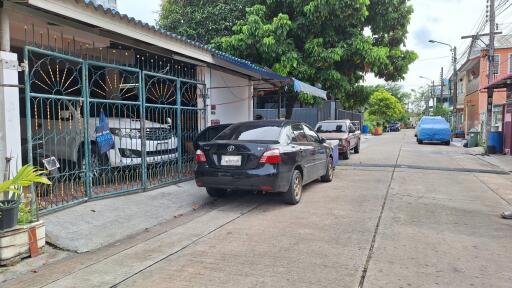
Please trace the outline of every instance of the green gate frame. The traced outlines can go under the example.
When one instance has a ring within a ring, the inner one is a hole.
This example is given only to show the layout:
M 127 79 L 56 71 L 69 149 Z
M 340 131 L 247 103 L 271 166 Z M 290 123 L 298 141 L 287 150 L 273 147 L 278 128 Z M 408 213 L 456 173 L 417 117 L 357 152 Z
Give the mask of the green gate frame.
M 38 216 L 83 203 L 91 199 L 100 199 L 117 195 L 153 189 L 189 180 L 194 177 L 184 176 L 183 171 L 184 154 L 182 142 L 183 138 L 182 112 L 193 110 L 203 114 L 202 121 L 198 118 L 197 128 L 206 128 L 206 84 L 203 82 L 180 78 L 148 71 L 137 68 L 93 61 L 42 49 L 30 46 L 24 46 L 23 53 L 25 65 L 24 77 L 25 83 L 25 103 L 27 142 L 27 159 L 29 164 L 34 164 L 32 158 L 33 153 L 32 149 L 33 139 L 32 131 L 31 100 L 35 97 L 53 100 L 57 99 L 64 100 L 83 101 L 83 135 L 84 143 L 85 171 L 73 171 L 79 176 L 82 172 L 85 189 L 85 194 L 83 198 L 38 211 Z M 140 188 L 136 188 L 111 192 L 93 196 L 93 188 L 91 156 L 91 142 L 88 135 L 91 128 L 89 125 L 91 102 L 114 103 L 139 105 L 140 113 L 140 119 L 147 120 L 146 107 L 156 107 L 164 109 L 176 109 L 177 113 L 177 140 L 178 156 L 177 160 L 178 170 L 178 177 L 152 186 L 148 181 L 146 142 L 146 126 L 145 121 L 141 121 L 141 140 L 142 144 L 141 159 L 141 183 Z M 72 62 L 78 65 L 75 73 L 81 73 L 80 82 L 81 93 L 79 98 L 55 94 L 54 90 L 52 94 L 39 94 L 31 91 L 32 85 L 31 72 L 34 67 L 30 67 L 30 53 L 36 53 L 49 58 Z M 89 70 L 91 66 L 136 73 L 138 78 L 138 102 L 126 102 L 115 100 L 91 99 L 90 90 Z M 158 77 L 176 82 L 176 105 L 146 104 L 146 77 Z M 203 107 L 192 107 L 182 106 L 182 83 L 197 85 L 196 90 L 200 87 L 205 93 L 197 96 L 197 101 L 202 95 Z M 38 209 L 34 187 L 31 187 L 31 206 Z

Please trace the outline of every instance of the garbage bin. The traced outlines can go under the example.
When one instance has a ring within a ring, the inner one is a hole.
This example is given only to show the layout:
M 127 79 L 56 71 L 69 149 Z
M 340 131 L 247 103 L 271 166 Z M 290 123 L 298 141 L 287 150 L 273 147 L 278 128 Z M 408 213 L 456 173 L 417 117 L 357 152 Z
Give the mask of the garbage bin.
M 364 134 L 368 134 L 369 132 L 369 126 L 367 125 L 363 125 L 362 128 L 362 133 Z
M 488 151 L 489 154 L 499 154 L 503 153 L 503 133 L 500 131 L 491 131 L 489 136 L 488 147 L 489 148 Z
M 479 131 L 469 131 L 468 148 L 477 147 L 479 143 L 479 139 L 480 133 Z

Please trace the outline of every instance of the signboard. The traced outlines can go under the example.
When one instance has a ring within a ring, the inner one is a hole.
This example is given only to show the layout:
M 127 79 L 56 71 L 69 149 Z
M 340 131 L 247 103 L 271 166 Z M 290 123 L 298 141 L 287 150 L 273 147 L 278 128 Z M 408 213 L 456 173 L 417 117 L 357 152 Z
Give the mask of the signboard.
M 222 122 L 218 119 L 211 119 L 211 126 L 214 126 L 222 124 L 220 123 Z

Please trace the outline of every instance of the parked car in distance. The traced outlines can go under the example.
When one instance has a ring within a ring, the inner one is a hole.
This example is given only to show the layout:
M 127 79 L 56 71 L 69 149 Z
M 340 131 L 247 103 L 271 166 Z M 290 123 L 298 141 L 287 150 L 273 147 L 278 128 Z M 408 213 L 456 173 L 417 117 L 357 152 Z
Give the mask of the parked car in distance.
M 196 152 L 197 166 L 195 172 L 195 178 L 197 186 L 206 188 L 207 193 L 213 197 L 220 197 L 230 190 L 257 190 L 265 192 L 284 192 L 286 202 L 290 204 L 297 204 L 302 198 L 302 188 L 304 184 L 320 179 L 325 182 L 332 182 L 334 169 L 333 163 L 332 148 L 308 126 L 302 123 L 286 120 L 259 120 L 233 124 L 222 132 L 212 141 L 199 144 L 199 148 Z
M 208 127 L 204 129 L 197 135 L 193 141 L 194 150 L 197 151 L 199 148 L 200 143 L 212 141 L 214 138 L 226 129 L 232 125 L 233 124 L 221 124 L 219 125 L 213 125 Z
M 340 140 L 338 151 L 342 159 L 346 160 L 350 158 L 350 152 L 352 149 L 356 155 L 360 152 L 360 145 L 361 135 L 360 131 L 356 130 L 350 120 L 329 120 L 318 122 L 314 130 L 322 137 L 328 140 Z
M 351 123 L 355 129 L 356 131 L 360 131 L 361 129 L 360 130 L 361 125 L 360 127 L 360 122 L 358 121 L 351 121 Z
M 401 127 L 401 123 L 400 122 L 394 121 L 395 122 L 390 122 L 387 127 L 387 131 L 390 132 L 400 132 L 401 128 L 399 127 Z
M 452 133 L 448 122 L 443 118 L 439 116 L 433 117 L 429 116 L 422 117 L 417 126 L 416 131 L 417 143 L 422 144 L 425 142 L 440 142 L 446 145 L 450 145 Z

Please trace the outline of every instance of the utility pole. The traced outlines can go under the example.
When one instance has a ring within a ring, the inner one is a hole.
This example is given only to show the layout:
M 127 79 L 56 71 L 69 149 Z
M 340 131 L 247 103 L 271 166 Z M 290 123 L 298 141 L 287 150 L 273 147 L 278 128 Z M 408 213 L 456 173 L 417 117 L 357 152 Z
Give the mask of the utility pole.
M 456 133 L 459 128 L 460 122 L 459 124 L 459 119 L 457 111 L 457 107 L 458 87 L 458 80 L 457 59 L 457 53 L 456 46 L 454 46 L 452 50 L 453 54 L 453 59 L 452 57 L 453 63 L 453 78 L 454 76 L 453 83 L 453 91 L 452 89 L 453 95 L 453 100 L 452 106 L 453 104 L 453 110 L 452 114 L 454 119 L 453 123 L 455 123 L 455 129 L 454 133 Z
M 492 83 L 494 79 L 494 72 L 495 64 L 494 66 L 495 59 L 494 55 L 495 51 L 494 43 L 495 39 L 495 0 L 489 0 L 489 23 L 490 27 L 489 36 L 488 62 L 488 84 Z M 486 149 L 487 154 L 489 149 L 488 139 L 491 131 L 492 119 L 493 95 L 493 89 L 489 87 L 487 90 L 487 105 L 486 126 L 485 137 Z
M 433 105 L 436 103 L 435 102 L 435 84 L 434 80 L 432 80 L 431 89 L 431 96 L 433 103 Z M 429 112 L 427 115 L 430 115 L 430 109 Z M 434 109 L 435 107 L 433 106 L 433 108 Z M 428 108 L 428 105 L 427 106 Z
M 441 103 L 442 106 L 443 104 L 444 88 L 444 74 L 443 67 L 441 67 L 440 78 L 440 94 L 439 98 Z M 437 103 L 435 103 L 434 106 L 436 106 Z M 435 107 L 433 108 L 435 109 Z

